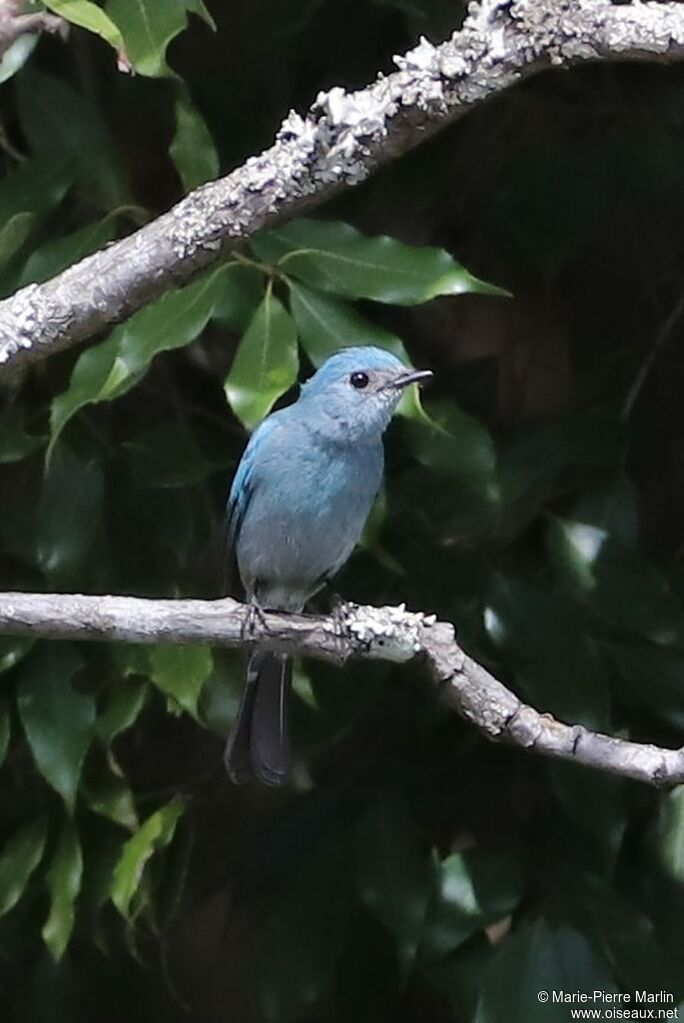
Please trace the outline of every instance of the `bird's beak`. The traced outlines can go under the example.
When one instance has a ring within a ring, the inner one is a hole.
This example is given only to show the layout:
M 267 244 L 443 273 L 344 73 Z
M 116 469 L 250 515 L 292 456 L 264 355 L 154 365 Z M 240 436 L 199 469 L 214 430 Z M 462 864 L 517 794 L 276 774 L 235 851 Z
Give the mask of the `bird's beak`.
M 396 389 L 402 389 L 414 383 L 419 383 L 431 379 L 434 375 L 432 371 L 428 370 L 413 370 L 402 374 L 393 379 L 390 386 Z

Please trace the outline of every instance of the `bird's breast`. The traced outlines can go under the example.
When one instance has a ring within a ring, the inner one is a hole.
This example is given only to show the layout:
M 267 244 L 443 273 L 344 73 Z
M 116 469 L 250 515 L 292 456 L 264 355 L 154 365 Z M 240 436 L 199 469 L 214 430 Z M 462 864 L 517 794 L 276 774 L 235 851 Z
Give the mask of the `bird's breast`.
M 255 580 L 267 580 L 272 591 L 297 590 L 308 597 L 320 580 L 334 573 L 347 559 L 360 537 L 381 481 L 383 458 L 381 446 L 343 446 L 321 442 L 293 447 L 286 457 L 279 458 L 267 469 L 255 490 L 241 528 L 237 546 L 238 561 L 242 577 L 248 590 L 255 585 Z

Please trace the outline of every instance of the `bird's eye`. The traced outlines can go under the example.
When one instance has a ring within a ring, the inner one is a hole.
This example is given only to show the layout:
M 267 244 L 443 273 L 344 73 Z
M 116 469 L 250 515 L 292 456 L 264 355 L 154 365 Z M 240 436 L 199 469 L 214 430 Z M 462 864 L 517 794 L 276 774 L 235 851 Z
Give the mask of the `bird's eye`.
M 369 382 L 369 378 L 367 374 L 363 372 L 354 372 L 350 378 L 350 382 L 353 387 L 360 389 L 365 388 Z

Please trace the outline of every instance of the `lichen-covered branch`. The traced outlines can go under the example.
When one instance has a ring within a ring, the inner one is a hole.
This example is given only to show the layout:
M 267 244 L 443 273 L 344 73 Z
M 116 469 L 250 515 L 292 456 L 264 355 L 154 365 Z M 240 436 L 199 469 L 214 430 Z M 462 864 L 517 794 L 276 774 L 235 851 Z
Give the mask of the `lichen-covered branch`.
M 567 66 L 600 59 L 675 60 L 684 54 L 684 4 L 647 2 L 615 5 L 603 0 L 484 0 L 473 4 L 461 29 L 437 48 L 426 41 L 396 60 L 397 71 L 352 94 L 338 87 L 320 95 L 304 117 L 292 112 L 278 131 L 274 145 L 222 179 L 196 189 L 170 211 L 124 239 L 88 257 L 46 283 L 29 285 L 0 303 L 0 365 L 9 366 L 41 358 L 58 349 L 67 347 L 126 317 L 173 286 L 178 286 L 219 258 L 222 251 L 260 230 L 322 201 L 336 191 L 363 181 L 374 169 L 402 153 L 476 105 L 546 66 Z
M 439 685 L 449 703 L 487 738 L 658 786 L 668 786 L 684 782 L 684 749 L 665 749 L 591 731 L 580 725 L 568 725 L 527 705 L 483 667 L 468 656 L 457 643 L 453 626 L 421 613 L 408 612 L 404 607 L 374 608 L 345 603 L 333 617 L 266 613 L 257 638 L 261 646 L 343 664 L 350 657 L 402 662 L 421 657 L 432 680 Z M 187 600 L 152 600 L 130 597 L 51 594 L 1 593 L 0 598 L 0 634 L 26 635 L 35 638 L 125 641 L 135 643 L 194 643 L 237 647 L 246 645 L 244 627 L 249 608 L 229 598 L 215 601 Z

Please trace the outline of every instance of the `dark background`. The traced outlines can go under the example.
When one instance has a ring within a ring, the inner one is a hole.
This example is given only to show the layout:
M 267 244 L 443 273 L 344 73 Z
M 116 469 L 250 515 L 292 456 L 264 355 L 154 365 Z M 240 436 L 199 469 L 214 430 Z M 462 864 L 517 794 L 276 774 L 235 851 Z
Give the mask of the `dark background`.
M 46 843 L 13 908 L 0 917 L 0 1004 L 4 1020 L 21 1021 L 380 1021 L 433 1023 L 567 1020 L 566 1007 L 538 1004 L 537 990 L 665 991 L 683 999 L 684 797 L 488 744 L 447 710 L 419 667 L 302 665 L 292 708 L 295 780 L 285 791 L 231 787 L 221 767 L 222 742 L 240 692 L 240 656 L 174 654 L 3 641 L 0 650 L 0 697 L 12 737 L 0 776 L 0 841 L 44 819 Z M 509 290 L 513 298 L 472 294 L 403 307 L 360 301 L 358 309 L 368 320 L 402 337 L 413 364 L 436 372 L 425 406 L 450 422 L 450 442 L 441 446 L 401 419 L 388 432 L 386 506 L 373 534 L 334 584 L 349 599 L 422 608 L 457 624 L 464 647 L 539 710 L 640 740 L 678 747 L 684 727 L 684 622 L 682 618 L 684 235 L 684 74 L 679 67 L 605 64 L 545 73 L 484 106 L 315 215 L 408 243 L 444 247 L 477 276 Z M 225 401 L 222 385 L 244 325 L 237 305 L 176 350 L 160 354 L 122 398 L 89 404 L 70 419 L 44 469 L 52 400 L 65 391 L 80 351 L 57 355 L 4 384 L 0 425 L 0 567 L 3 588 L 211 596 L 219 583 L 211 573 L 227 487 L 247 436 Z M 80 254 L 74 232 L 110 217 L 108 239 L 163 211 L 184 193 L 170 153 L 178 81 L 119 74 L 106 44 L 77 29 L 67 43 L 47 38 L 3 89 L 0 219 L 37 209 L 30 231 L 1 267 L 5 294 L 32 276 L 29 259 L 64 240 L 65 263 Z M 423 34 L 438 42 L 463 18 L 460 6 L 438 0 L 208 1 L 217 32 L 194 16 L 166 54 L 210 130 L 223 173 L 269 144 L 289 108 L 306 109 L 320 88 L 362 87 Z M 121 726 L 88 743 L 71 826 L 36 745 L 67 744 L 84 695 L 103 717 L 122 691 Z M 113 871 L 130 832 L 180 794 L 185 802 L 174 833 L 145 837 L 127 920 L 110 900 Z M 50 886 L 50 864 L 70 828 L 78 833 L 84 869 L 65 853 L 66 874 Z M 40 934 L 51 906 L 70 940 L 56 965 Z M 34 845 L 0 862 L 0 909 Z M 32 719 L 26 703 L 48 686 L 65 719 L 45 705 Z M 37 156 L 35 195 L 10 183 Z M 75 924 L 53 894 L 73 886 Z M 65 186 L 51 185 L 67 152 Z M 73 679 L 74 711 L 59 696 Z M 79 100 L 69 111 L 55 81 Z

